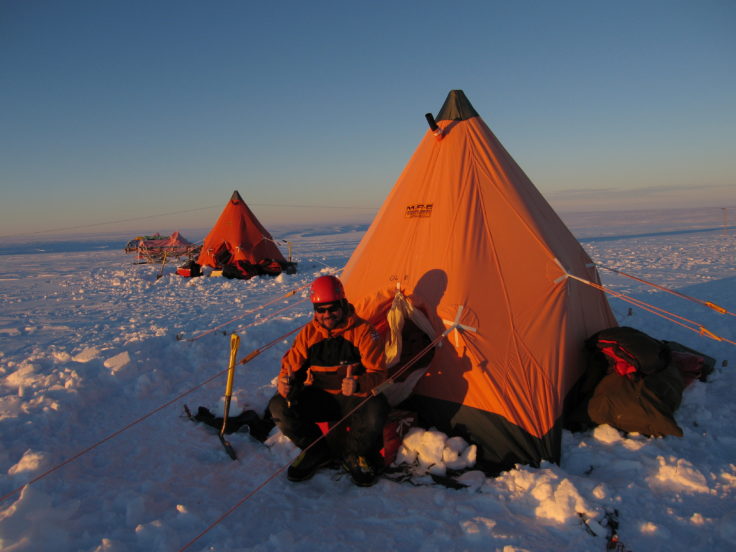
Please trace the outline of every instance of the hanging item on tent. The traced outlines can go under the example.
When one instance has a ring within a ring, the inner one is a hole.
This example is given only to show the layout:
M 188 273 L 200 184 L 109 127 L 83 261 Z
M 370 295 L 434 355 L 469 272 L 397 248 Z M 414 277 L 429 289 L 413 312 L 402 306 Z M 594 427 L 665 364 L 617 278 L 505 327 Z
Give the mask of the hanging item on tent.
M 271 235 L 259 221 L 236 190 L 231 197 L 214 226 L 206 237 L 197 261 L 200 265 L 223 271 L 222 275 L 231 278 L 247 279 L 255 275 L 275 275 L 285 272 L 289 274 L 295 273 L 297 263 L 285 259 Z M 248 267 L 254 267 L 251 271 Z

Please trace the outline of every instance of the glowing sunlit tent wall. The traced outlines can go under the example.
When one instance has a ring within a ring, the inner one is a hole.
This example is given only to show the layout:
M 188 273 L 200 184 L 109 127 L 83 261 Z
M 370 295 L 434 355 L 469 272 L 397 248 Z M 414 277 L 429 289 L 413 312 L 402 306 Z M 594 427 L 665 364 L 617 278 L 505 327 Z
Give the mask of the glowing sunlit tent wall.
M 238 191 L 234 191 L 231 197 L 214 226 L 205 239 L 197 262 L 201 265 L 216 268 L 222 267 L 218 259 L 228 257 L 227 263 L 234 263 L 238 261 L 244 261 L 255 265 L 266 259 L 273 261 L 283 266 L 288 263 L 275 243 L 271 235 L 259 221 L 243 200 Z
M 543 459 L 559 462 L 563 405 L 566 394 L 585 368 L 583 341 L 597 331 L 617 325 L 604 294 L 566 276 L 566 272 L 597 283 L 598 274 L 580 244 L 483 121 L 461 90 L 452 90 L 434 121 L 428 113 L 430 127 L 342 273 L 348 297 L 360 308 L 360 314 L 375 319 L 377 302 L 398 290 L 427 315 L 437 334 L 457 320 L 463 327 L 449 334 L 434 356 L 426 374 L 418 382 L 411 402 L 424 421 L 447 433 L 464 435 L 479 446 L 479 467 L 492 474 L 518 463 L 538 464 Z

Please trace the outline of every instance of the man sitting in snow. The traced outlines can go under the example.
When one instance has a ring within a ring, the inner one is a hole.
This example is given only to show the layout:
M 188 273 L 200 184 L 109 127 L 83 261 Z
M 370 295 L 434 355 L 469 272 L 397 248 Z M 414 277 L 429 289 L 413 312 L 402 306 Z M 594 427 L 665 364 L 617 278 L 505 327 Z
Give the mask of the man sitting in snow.
M 284 354 L 277 386 L 278 392 L 269 402 L 269 409 L 274 421 L 281 431 L 303 451 L 288 468 L 287 476 L 290 481 L 302 481 L 311 477 L 318 469 L 331 463 L 333 455 L 340 459 L 356 485 L 369 486 L 375 482 L 377 469 L 381 462 L 380 451 L 384 426 L 389 409 L 388 403 L 382 394 L 366 399 L 375 386 L 386 380 L 387 374 L 382 340 L 373 327 L 355 314 L 353 306 L 346 300 L 342 283 L 335 276 L 323 276 L 316 279 L 311 286 L 311 298 L 314 308 L 314 318 L 298 334 L 291 349 Z M 338 428 L 343 435 L 337 450 L 331 451 L 319 428 L 317 422 L 336 421 L 341 419 L 363 401 L 367 401 Z

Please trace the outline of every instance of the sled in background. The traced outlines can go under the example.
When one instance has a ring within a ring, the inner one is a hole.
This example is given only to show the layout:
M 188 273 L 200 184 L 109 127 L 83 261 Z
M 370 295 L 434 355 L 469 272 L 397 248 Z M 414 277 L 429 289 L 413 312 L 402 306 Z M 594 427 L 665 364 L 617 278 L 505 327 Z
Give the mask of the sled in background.
M 191 259 L 199 254 L 201 249 L 201 245 L 197 245 L 189 241 L 185 238 L 178 231 L 168 236 L 162 236 L 158 233 L 150 236 L 140 236 L 128 242 L 123 250 L 127 253 L 136 253 L 136 261 L 139 263 L 159 263 L 167 259 L 180 259 L 184 258 Z

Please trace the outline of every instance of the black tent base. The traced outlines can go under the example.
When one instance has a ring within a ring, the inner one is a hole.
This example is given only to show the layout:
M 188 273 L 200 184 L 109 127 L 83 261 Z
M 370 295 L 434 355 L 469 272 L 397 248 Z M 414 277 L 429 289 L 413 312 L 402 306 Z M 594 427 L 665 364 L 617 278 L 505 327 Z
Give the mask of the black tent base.
M 499 415 L 448 401 L 416 395 L 407 400 L 401 407 L 416 412 L 419 418 L 419 425 L 427 428 L 434 427 L 451 436 L 459 436 L 478 447 L 478 455 L 476 467 L 490 476 L 495 476 L 512 468 L 517 464 L 537 466 L 544 460 L 556 463 L 560 462 L 562 429 L 559 419 L 547 434 L 540 438 L 534 436 Z

